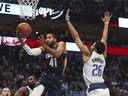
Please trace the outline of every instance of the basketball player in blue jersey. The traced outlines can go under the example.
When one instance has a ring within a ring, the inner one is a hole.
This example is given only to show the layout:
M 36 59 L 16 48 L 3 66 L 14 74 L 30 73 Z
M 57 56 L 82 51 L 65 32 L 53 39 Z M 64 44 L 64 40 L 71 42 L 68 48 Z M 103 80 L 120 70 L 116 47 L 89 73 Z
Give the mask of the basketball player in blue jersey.
M 39 39 L 41 46 L 38 48 L 30 48 L 27 44 L 26 45 L 20 37 L 20 33 L 18 34 L 17 35 L 25 51 L 30 55 L 38 56 L 39 55 L 42 53 L 44 54 L 45 64 L 44 72 L 43 73 L 39 79 L 37 83 L 35 88 L 33 90 L 31 96 L 41 96 L 43 94 L 44 90 L 44 89 L 48 90 L 48 96 L 60 96 L 61 94 L 61 88 L 62 78 L 62 74 L 63 74 L 66 67 L 66 47 L 64 42 L 62 41 L 58 42 L 57 39 L 56 35 L 54 33 L 50 33 L 46 34 L 46 37 L 45 42 L 47 43 L 44 43 L 44 39 L 42 35 L 39 38 Z
M 72 24 L 71 25 L 69 13 L 70 10 L 67 10 L 67 12 L 65 18 L 71 35 L 74 40 L 81 51 L 82 52 L 84 65 L 83 66 L 83 77 L 85 82 L 88 87 L 87 92 L 87 96 L 110 96 L 109 90 L 104 82 L 103 75 L 104 69 L 106 64 L 105 59 L 107 55 L 106 53 L 107 49 L 107 44 L 108 32 L 108 28 L 109 22 L 111 17 L 110 12 L 105 12 L 104 15 L 104 19 L 102 16 L 102 19 L 104 23 L 104 27 L 103 34 L 101 40 L 96 42 L 92 45 L 90 49 L 92 50 L 87 49 L 89 48 L 83 44 L 78 34 L 78 33 Z

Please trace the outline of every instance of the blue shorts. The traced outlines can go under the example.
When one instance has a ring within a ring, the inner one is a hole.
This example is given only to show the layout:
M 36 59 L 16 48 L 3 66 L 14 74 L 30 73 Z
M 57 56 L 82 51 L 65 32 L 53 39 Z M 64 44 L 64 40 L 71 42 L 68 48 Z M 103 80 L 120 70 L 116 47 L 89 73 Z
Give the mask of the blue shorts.
M 48 95 L 49 96 L 60 96 L 61 94 L 61 90 L 62 80 L 60 75 L 50 74 L 43 73 L 39 79 L 37 85 L 38 85 L 42 84 L 45 88 L 46 91 L 47 89 Z
M 96 89 L 106 89 L 107 87 L 105 83 L 92 83 L 94 84 L 90 84 L 90 86 L 88 90 L 88 92 L 89 92 Z

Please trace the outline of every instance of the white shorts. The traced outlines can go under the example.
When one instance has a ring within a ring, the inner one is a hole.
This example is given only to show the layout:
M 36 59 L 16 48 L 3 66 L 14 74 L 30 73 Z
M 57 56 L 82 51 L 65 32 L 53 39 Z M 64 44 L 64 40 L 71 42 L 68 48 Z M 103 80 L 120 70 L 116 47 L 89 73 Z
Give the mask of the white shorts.
M 110 96 L 110 93 L 108 88 L 104 89 L 97 89 L 93 90 L 88 93 L 87 92 L 87 96 Z

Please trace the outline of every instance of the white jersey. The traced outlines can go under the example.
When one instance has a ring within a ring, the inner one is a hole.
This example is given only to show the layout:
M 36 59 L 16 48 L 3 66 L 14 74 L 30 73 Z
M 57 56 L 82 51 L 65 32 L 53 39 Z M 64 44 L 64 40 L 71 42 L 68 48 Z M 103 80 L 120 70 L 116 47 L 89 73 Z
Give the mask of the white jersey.
M 29 92 L 28 91 L 29 95 L 27 96 L 31 96 L 32 92 L 32 90 L 28 85 L 27 88 Z
M 105 59 L 103 54 L 99 54 L 94 51 L 93 51 L 91 56 L 89 60 L 85 63 L 84 62 L 83 70 L 83 74 L 84 80 L 87 85 L 88 86 L 93 83 L 103 83 L 104 82 L 103 75 L 104 69 L 106 64 Z

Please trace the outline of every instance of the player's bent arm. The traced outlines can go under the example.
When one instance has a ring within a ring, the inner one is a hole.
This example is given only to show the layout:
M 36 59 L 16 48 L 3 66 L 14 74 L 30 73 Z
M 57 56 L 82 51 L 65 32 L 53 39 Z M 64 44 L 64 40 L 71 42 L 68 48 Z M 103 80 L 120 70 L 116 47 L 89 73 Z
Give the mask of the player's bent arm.
M 24 49 L 27 53 L 29 55 L 37 56 L 41 54 L 42 52 L 42 47 L 36 48 L 30 48 L 26 43 L 23 47 Z
M 90 56 L 90 53 L 88 47 L 85 45 L 83 45 L 82 41 L 81 41 L 78 33 L 74 27 L 71 23 L 69 19 L 68 21 L 66 21 L 69 28 L 70 33 L 72 37 L 81 51 L 82 51 L 82 53 L 88 56 Z
M 55 57 L 57 58 L 62 55 L 65 51 L 66 50 L 65 45 L 65 43 L 61 41 L 61 42 L 58 43 L 57 49 L 50 48 L 50 47 L 46 45 L 44 46 L 45 50 L 46 50 Z
M 27 88 L 25 87 L 21 87 L 19 90 L 18 89 L 14 95 L 15 96 L 26 96 L 27 94 Z

